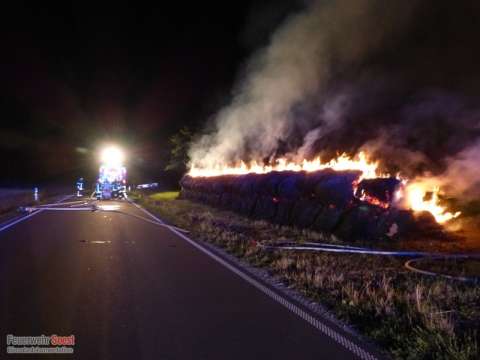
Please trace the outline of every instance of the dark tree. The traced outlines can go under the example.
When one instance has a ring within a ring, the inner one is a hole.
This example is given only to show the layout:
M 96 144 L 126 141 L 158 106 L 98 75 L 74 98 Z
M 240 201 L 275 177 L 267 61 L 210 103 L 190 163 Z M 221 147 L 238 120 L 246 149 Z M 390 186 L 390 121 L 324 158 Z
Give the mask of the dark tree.
M 170 153 L 170 157 L 167 165 L 164 170 L 173 171 L 185 172 L 189 160 L 188 151 L 192 140 L 193 134 L 192 130 L 188 127 L 184 125 L 177 133 L 173 135 L 169 138 Z

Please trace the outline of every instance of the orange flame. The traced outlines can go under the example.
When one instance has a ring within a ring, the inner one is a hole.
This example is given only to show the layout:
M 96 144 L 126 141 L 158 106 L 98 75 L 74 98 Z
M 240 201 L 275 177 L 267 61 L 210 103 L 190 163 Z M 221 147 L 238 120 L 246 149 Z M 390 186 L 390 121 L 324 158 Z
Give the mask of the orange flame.
M 291 161 L 285 158 L 278 158 L 273 165 L 266 165 L 260 164 L 255 161 L 249 162 L 248 164 L 242 161 L 236 166 L 222 165 L 218 164 L 210 168 L 197 167 L 194 163 L 189 170 L 189 175 L 193 177 L 209 177 L 225 175 L 241 175 L 251 173 L 263 174 L 274 171 L 301 171 L 312 172 L 329 168 L 337 171 L 352 170 L 357 170 L 362 172 L 361 179 L 367 179 L 390 176 L 386 174 L 380 174 L 378 171 L 378 162 L 370 160 L 364 152 L 359 152 L 356 157 L 351 157 L 344 153 L 328 162 L 322 162 L 321 158 L 317 157 L 312 160 L 304 160 L 300 162 Z
M 438 223 L 444 223 L 456 218 L 462 213 L 460 212 L 449 212 L 446 207 L 441 205 L 439 199 L 440 189 L 437 185 L 429 184 L 429 180 L 418 180 L 420 181 L 407 182 L 404 191 L 405 193 L 403 197 L 407 207 L 416 212 L 425 211 L 430 212 Z
M 273 165 L 266 165 L 253 161 L 246 163 L 242 161 L 235 166 L 220 164 L 207 168 L 192 164 L 188 174 L 193 177 L 211 177 L 225 175 L 242 175 L 250 173 L 264 174 L 274 171 L 299 171 L 312 172 L 325 169 L 332 169 L 337 171 L 354 170 L 361 171 L 361 175 L 359 181 L 363 179 L 368 179 L 389 177 L 389 174 L 381 173 L 378 168 L 378 161 L 372 161 L 363 150 L 356 155 L 358 156 L 351 157 L 344 153 L 328 162 L 322 162 L 320 157 L 310 160 L 305 160 L 298 162 L 292 161 L 285 158 L 277 159 Z M 402 179 L 403 187 L 396 192 L 394 202 L 403 206 L 416 212 L 427 211 L 433 215 L 438 223 L 444 223 L 459 216 L 460 212 L 453 213 L 448 211 L 446 207 L 441 205 L 438 196 L 440 192 L 439 187 L 424 179 L 418 180 L 412 180 Z M 384 203 L 377 199 L 363 194 L 360 199 L 385 208 L 388 208 L 390 204 Z
M 390 207 L 390 204 L 382 201 L 375 197 L 367 195 L 368 194 L 363 194 L 360 196 L 360 200 L 367 202 L 373 205 L 374 205 L 387 209 Z

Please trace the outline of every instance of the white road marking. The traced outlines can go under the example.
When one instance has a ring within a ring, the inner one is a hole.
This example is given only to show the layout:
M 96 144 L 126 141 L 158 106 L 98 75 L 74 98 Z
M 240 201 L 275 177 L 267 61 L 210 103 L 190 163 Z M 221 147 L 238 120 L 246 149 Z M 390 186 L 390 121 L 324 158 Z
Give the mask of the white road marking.
M 171 227 L 167 227 L 171 231 L 189 243 L 193 246 L 236 274 L 271 298 L 285 307 L 293 313 L 300 317 L 321 332 L 326 335 L 361 359 L 366 360 L 379 360 L 376 356 L 365 350 L 329 326 L 320 321 L 304 310 L 290 301 L 286 297 L 281 296 L 246 273 L 240 270 L 223 259 L 208 249 Z M 128 201 L 153 219 L 163 224 L 163 221 L 133 201 Z

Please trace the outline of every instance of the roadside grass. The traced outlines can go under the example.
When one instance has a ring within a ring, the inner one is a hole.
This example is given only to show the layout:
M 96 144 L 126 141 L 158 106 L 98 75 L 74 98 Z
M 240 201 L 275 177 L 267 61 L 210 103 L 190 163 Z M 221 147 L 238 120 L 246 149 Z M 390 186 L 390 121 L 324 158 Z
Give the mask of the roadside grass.
M 455 259 L 445 259 L 439 258 L 437 259 L 423 259 L 415 263 L 415 266 L 420 269 L 425 270 L 442 273 L 448 275 L 458 276 L 473 277 L 480 277 L 480 258 L 473 258 L 467 259 L 461 258 Z
M 168 191 L 164 192 L 160 192 L 150 195 L 150 199 L 156 201 L 162 201 L 173 200 L 177 199 L 179 195 L 179 191 Z
M 12 190 L 0 189 L 0 215 L 4 214 L 16 209 L 20 206 L 33 204 L 34 202 L 32 191 L 22 190 Z
M 0 222 L 8 221 L 20 215 L 18 211 L 20 207 L 39 205 L 54 201 L 61 195 L 65 193 L 61 190 L 45 190 L 39 192 L 37 201 L 34 197 L 33 191 L 29 190 L 19 190 L 1 189 L 0 187 Z
M 40 204 L 53 198 L 53 196 L 43 191 L 38 194 L 38 200 L 35 200 L 34 196 L 33 191 L 29 190 L 20 190 L 0 189 L 0 222 L 7 221 L 19 215 L 18 211 L 19 207 L 24 206 L 32 206 Z
M 255 221 L 236 214 L 186 200 L 164 201 L 162 196 L 135 194 L 135 199 L 170 223 L 190 230 L 193 238 L 212 243 L 256 266 L 264 268 L 290 286 L 294 287 L 309 298 L 322 304 L 340 319 L 349 324 L 360 333 L 380 345 L 392 358 L 399 359 L 480 359 L 480 286 L 420 275 L 410 272 L 403 267 L 404 259 L 363 255 L 277 251 L 267 251 L 255 245 L 286 241 L 304 242 L 309 241 L 343 243 L 335 237 L 310 231 L 274 225 L 263 221 Z

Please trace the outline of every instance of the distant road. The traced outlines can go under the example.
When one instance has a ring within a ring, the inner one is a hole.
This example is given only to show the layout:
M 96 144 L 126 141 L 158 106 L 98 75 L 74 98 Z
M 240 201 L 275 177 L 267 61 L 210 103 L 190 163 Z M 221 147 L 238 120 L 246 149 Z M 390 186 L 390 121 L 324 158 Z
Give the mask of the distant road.
M 9 358 L 6 354 L 6 335 L 75 335 L 74 355 L 30 355 L 29 359 L 65 358 L 86 359 L 307 359 L 355 359 L 359 357 L 346 348 L 354 346 L 363 351 L 364 346 L 332 324 L 322 332 L 238 275 L 168 229 L 123 214 L 98 212 L 52 212 L 44 211 L 0 233 L 0 358 Z M 122 202 L 121 209 L 131 214 L 147 216 L 131 204 Z M 362 357 L 370 357 L 366 351 Z

